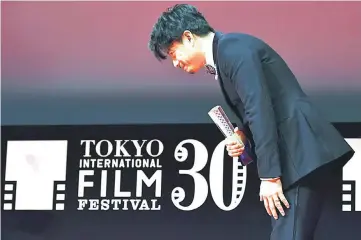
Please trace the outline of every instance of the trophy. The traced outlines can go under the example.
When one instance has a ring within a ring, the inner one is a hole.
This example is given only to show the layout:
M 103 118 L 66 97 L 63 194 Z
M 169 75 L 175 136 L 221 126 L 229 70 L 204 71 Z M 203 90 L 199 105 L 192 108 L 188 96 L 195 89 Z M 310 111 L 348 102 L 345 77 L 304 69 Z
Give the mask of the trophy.
M 244 166 L 245 166 L 252 162 L 254 160 L 249 156 L 250 155 L 246 152 L 250 150 L 250 145 L 248 140 L 246 144 L 242 142 L 242 140 L 240 136 L 234 132 L 234 128 L 232 124 L 227 116 L 223 110 L 221 106 L 216 106 L 209 111 L 208 114 L 216 125 L 226 138 L 239 142 L 244 148 L 244 152 L 240 155 L 238 159 L 240 163 Z

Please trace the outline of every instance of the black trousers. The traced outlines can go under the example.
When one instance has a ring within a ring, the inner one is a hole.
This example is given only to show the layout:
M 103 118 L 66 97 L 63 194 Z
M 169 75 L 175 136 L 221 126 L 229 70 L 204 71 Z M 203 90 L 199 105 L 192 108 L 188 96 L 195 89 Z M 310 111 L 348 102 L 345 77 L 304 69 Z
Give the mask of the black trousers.
M 275 220 L 272 216 L 272 231 L 270 239 L 273 240 L 313 240 L 318 221 L 322 212 L 322 207 L 329 194 L 329 189 L 342 186 L 335 186 L 335 183 L 339 183 L 342 176 L 342 168 L 352 156 L 352 153 L 348 153 L 340 158 L 315 171 L 284 192 L 285 196 L 290 204 L 290 208 L 285 210 L 286 215 L 284 217 L 279 214 L 278 220 Z

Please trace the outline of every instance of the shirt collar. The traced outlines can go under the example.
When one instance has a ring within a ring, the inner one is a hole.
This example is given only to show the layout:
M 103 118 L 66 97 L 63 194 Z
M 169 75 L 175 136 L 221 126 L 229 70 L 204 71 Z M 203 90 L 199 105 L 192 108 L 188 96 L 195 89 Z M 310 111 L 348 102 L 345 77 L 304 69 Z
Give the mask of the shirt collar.
M 215 68 L 216 68 L 213 57 L 213 41 L 214 35 L 209 39 L 210 40 L 205 42 L 203 47 L 204 47 L 205 56 L 206 64 L 211 66 Z

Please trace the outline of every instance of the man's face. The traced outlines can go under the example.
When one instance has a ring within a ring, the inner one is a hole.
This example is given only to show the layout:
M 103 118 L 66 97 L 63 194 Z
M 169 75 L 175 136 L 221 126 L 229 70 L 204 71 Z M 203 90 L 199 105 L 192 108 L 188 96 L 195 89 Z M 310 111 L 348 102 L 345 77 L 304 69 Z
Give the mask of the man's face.
M 174 67 L 183 69 L 185 71 L 192 74 L 195 73 L 205 65 L 205 56 L 201 50 L 200 45 L 197 41 L 194 35 L 188 31 L 185 31 L 182 38 L 182 42 L 174 42 L 169 49 L 168 54 L 172 60 Z

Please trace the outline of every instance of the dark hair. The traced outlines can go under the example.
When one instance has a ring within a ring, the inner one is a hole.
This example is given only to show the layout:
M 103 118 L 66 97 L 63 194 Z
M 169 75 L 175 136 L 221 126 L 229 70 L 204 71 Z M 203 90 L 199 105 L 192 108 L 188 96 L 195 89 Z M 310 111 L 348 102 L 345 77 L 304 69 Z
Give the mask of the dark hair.
M 210 32 L 214 32 L 214 30 L 208 23 L 202 14 L 198 11 L 196 7 L 188 4 L 177 4 L 172 7 L 168 8 L 165 12 L 164 11 L 158 19 L 153 28 L 148 45 L 148 47 L 152 52 L 158 60 L 163 60 L 167 58 L 167 51 L 171 44 L 175 41 L 181 41 L 182 34 L 187 30 L 198 36 L 202 36 L 206 35 Z

